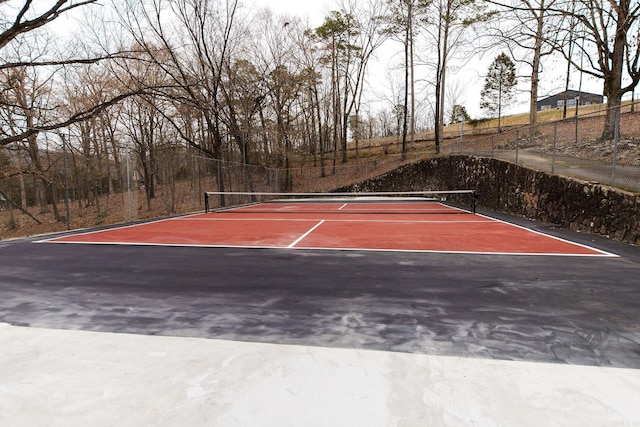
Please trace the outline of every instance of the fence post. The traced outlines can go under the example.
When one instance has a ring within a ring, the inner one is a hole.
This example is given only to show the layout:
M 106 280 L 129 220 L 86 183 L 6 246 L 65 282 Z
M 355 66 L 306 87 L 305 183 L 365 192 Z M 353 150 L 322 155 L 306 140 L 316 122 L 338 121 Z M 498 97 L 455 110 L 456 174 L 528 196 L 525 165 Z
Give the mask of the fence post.
M 132 206 L 133 206 L 131 190 L 131 181 L 130 158 L 130 148 L 127 144 L 126 170 L 127 180 L 126 186 L 127 184 L 127 221 L 132 221 L 133 217 L 133 210 Z
M 555 173 L 555 158 L 556 154 L 557 134 L 557 122 L 554 122 L 554 134 L 553 139 L 552 158 L 552 165 L 551 169 L 552 173 Z
M 491 158 L 494 158 L 494 148 L 495 138 L 492 134 L 491 139 Z
M 218 191 L 224 191 L 223 186 L 221 189 L 222 178 L 223 180 L 222 171 L 222 167 L 221 160 L 217 159 L 214 159 L 216 163 L 217 171 L 217 185 Z M 223 194 L 219 194 L 219 206 L 221 207 L 225 207 L 225 199 Z
M 516 133 L 516 139 L 515 143 L 516 147 L 515 148 L 516 150 L 515 163 L 518 164 L 519 156 L 519 130 L 517 130 Z
M 579 122 L 578 115 L 579 101 L 579 97 L 577 97 L 576 100 L 575 120 L 575 141 L 576 145 L 578 144 L 579 140 Z
M 616 110 L 615 114 L 614 137 L 614 146 L 612 166 L 612 171 L 611 186 L 615 186 L 616 177 L 617 157 L 617 153 L 618 145 L 620 134 L 620 106 Z

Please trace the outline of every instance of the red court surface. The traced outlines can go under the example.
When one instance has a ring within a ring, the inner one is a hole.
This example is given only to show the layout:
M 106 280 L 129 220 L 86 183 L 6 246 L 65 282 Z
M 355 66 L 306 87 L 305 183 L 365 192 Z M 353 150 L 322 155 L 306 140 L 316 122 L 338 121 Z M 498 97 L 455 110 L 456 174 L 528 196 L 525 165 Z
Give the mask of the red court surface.
M 82 233 L 46 240 L 46 242 L 69 243 L 181 246 L 259 248 L 393 251 L 525 255 L 592 256 L 616 256 L 600 250 L 554 237 L 485 216 L 466 212 L 440 203 L 409 203 L 347 202 L 340 201 L 328 203 L 266 203 L 103 230 Z

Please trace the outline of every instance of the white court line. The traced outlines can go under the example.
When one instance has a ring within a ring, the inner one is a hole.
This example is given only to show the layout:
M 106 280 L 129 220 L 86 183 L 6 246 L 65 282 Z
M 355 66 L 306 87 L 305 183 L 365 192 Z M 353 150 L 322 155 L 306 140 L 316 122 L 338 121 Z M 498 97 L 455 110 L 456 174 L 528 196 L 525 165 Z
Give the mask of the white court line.
M 282 213 L 293 214 L 318 213 L 302 210 L 292 210 L 272 211 L 270 208 L 277 205 L 285 206 L 288 204 L 282 203 L 277 203 L 273 204 L 267 203 L 258 203 L 254 204 L 229 208 L 222 208 L 208 212 L 211 213 L 223 213 L 227 212 L 254 213 Z M 446 214 L 455 211 L 472 215 L 472 211 L 444 204 L 440 202 L 430 202 L 427 209 L 415 209 L 407 214 Z M 383 210 L 374 212 L 374 214 L 381 214 L 408 211 L 404 208 L 390 209 L 379 208 Z M 347 207 L 354 206 L 367 206 L 367 203 L 344 203 L 336 210 L 343 210 Z M 356 208 L 351 208 L 350 213 L 359 213 L 363 214 L 372 213 L 370 209 L 364 208 L 360 209 Z M 390 206 L 394 204 L 381 202 L 376 205 Z M 331 213 L 336 211 L 331 210 L 327 210 L 326 213 Z M 397 202 L 400 204 L 404 203 L 406 204 L 412 202 Z M 302 203 L 303 206 L 308 206 L 308 203 Z M 333 202 L 324 204 L 338 204 Z M 297 203 L 293 202 L 289 205 L 294 205 Z M 289 206 L 293 208 L 296 206 Z M 444 211 L 440 210 L 444 208 Z
M 452 213 L 452 211 L 464 213 L 471 215 L 473 215 L 472 211 L 461 208 L 444 204 L 439 202 L 431 202 L 425 206 L 429 206 L 429 208 L 423 209 L 416 209 L 409 214 L 445 214 Z M 383 214 L 387 212 L 391 213 L 396 212 L 403 212 L 407 210 L 403 208 L 396 209 L 388 209 L 384 210 Z M 353 213 L 356 212 L 366 214 L 368 211 L 364 208 L 362 209 L 354 208 L 349 211 Z M 366 204 L 352 203 L 353 204 L 344 203 L 346 204 L 339 208 L 342 209 L 348 205 L 361 206 L 366 206 Z M 404 202 L 398 202 L 398 204 L 402 204 Z M 444 211 L 441 210 L 444 208 Z
M 341 219 L 326 219 L 326 217 L 316 218 L 294 218 L 290 219 L 284 218 L 266 218 L 257 216 L 259 217 L 245 218 L 203 218 L 181 219 L 179 221 L 248 221 L 252 221 L 297 222 L 313 222 L 317 221 L 334 222 L 381 223 L 474 223 L 493 224 L 494 222 L 489 219 L 473 220 L 455 220 L 457 221 L 447 220 L 383 220 Z
M 302 247 L 290 246 L 250 245 L 214 244 L 163 243 L 139 242 L 113 242 L 79 241 L 52 241 L 49 243 L 64 244 L 78 244 L 123 246 L 168 247 L 209 248 L 230 249 L 291 249 L 297 251 L 350 251 L 378 253 L 401 253 L 424 254 L 444 254 L 492 256 L 530 256 L 565 257 L 589 257 L 593 258 L 614 257 L 619 257 L 616 255 L 608 255 L 601 253 L 588 254 L 568 253 L 535 253 L 493 252 L 471 251 L 441 250 L 413 249 L 387 249 L 336 247 Z
M 476 214 L 482 217 L 487 218 L 498 223 L 506 224 L 538 235 L 544 236 L 555 240 L 574 245 L 580 247 L 598 252 L 602 255 L 599 256 L 614 257 L 620 257 L 618 255 L 611 253 L 586 245 L 575 242 L 548 234 L 519 225 L 480 214 Z
M 57 237 L 51 237 L 35 241 L 32 243 L 59 243 L 55 240 L 69 237 L 103 233 L 115 230 L 118 230 L 136 227 L 145 225 L 178 220 L 192 220 L 195 218 L 188 218 L 194 216 L 200 215 L 203 213 L 192 213 L 180 217 L 164 218 L 142 222 L 134 223 L 133 224 L 119 225 L 113 224 L 107 228 L 99 230 L 85 229 L 85 231 L 79 232 L 75 232 L 71 230 L 64 233 L 55 233 Z
M 58 239 L 73 236 L 80 236 L 107 232 L 112 230 L 130 228 L 155 223 L 172 221 L 267 221 L 308 222 L 315 221 L 319 222 L 286 248 L 325 250 L 347 250 L 370 251 L 433 253 L 456 254 L 505 255 L 522 256 L 526 255 L 543 256 L 561 256 L 612 257 L 616 258 L 620 256 L 596 248 L 551 235 L 522 226 L 481 214 L 475 214 L 483 220 L 463 220 L 459 221 L 443 220 L 375 220 L 341 219 L 337 220 L 317 219 L 264 218 L 259 216 L 254 218 L 193 218 L 203 213 L 194 213 L 181 217 L 165 218 L 157 220 L 94 231 L 85 231 L 81 233 L 72 233 L 37 241 L 33 243 L 68 243 L 120 245 L 196 247 L 229 248 L 284 248 L 284 246 L 255 246 L 251 245 L 239 246 L 232 245 L 180 244 L 125 242 L 59 241 Z M 568 254 L 546 253 L 518 253 L 463 251 L 421 250 L 350 248 L 296 248 L 294 247 L 324 222 L 395 223 L 481 223 L 486 225 L 495 224 L 504 224 L 559 241 L 597 252 L 597 254 Z
M 453 250 L 408 249 L 388 249 L 368 248 L 314 247 L 296 247 L 292 249 L 299 250 L 337 251 L 379 252 L 410 253 L 448 254 L 471 255 L 509 256 L 540 256 L 563 257 L 594 257 L 598 258 L 609 257 L 619 257 L 617 255 L 602 253 L 586 254 L 576 253 L 550 253 L 508 252 L 471 251 Z
M 323 220 L 319 222 L 305 233 L 289 245 L 288 244 L 287 248 L 292 248 L 294 247 L 301 241 L 305 238 L 312 232 L 325 222 L 324 220 Z

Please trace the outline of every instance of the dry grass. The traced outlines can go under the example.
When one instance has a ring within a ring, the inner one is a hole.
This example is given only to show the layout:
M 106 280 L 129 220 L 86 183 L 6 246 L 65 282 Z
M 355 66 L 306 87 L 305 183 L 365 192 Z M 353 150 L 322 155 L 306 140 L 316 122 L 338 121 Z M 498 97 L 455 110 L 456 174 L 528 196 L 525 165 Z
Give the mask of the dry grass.
M 134 219 L 152 218 L 163 215 L 160 209 L 154 209 L 147 211 L 141 208 L 132 208 L 130 213 L 127 194 L 104 195 L 100 199 L 100 209 L 95 205 L 86 205 L 73 200 L 70 204 L 70 229 L 82 229 L 107 224 L 113 224 L 127 221 L 128 216 Z M 16 209 L 0 211 L 0 237 L 4 239 L 27 236 L 31 236 L 67 230 L 66 220 L 56 221 L 52 207 L 48 206 L 47 210 L 43 212 L 39 207 L 32 207 L 27 210 L 42 223 L 40 224 Z M 134 199 L 144 198 L 144 193 L 134 191 L 132 194 Z M 64 201 L 58 204 L 61 215 L 65 215 Z
M 498 126 L 498 119 L 494 118 L 481 121 L 475 125 L 465 124 L 463 129 L 462 124 L 458 123 L 445 126 L 444 131 L 445 138 L 459 136 L 462 130 L 465 134 L 482 133 L 491 133 L 495 132 Z M 525 126 L 529 126 L 529 112 L 520 114 L 503 117 L 501 120 L 501 126 L 505 128 L 511 128 Z M 537 119 L 540 124 L 563 120 L 563 109 L 551 109 L 538 112 Z M 606 108 L 606 104 L 597 104 L 599 105 L 579 106 L 578 111 L 579 117 L 592 117 L 604 115 Z M 397 136 L 388 138 L 382 138 L 371 141 L 364 142 L 362 146 L 382 146 L 393 143 L 397 140 Z M 418 133 L 415 137 L 416 141 L 430 140 L 434 140 L 434 130 Z M 623 101 L 621 113 L 631 112 L 631 101 Z M 571 118 L 575 116 L 575 107 L 570 107 L 567 111 L 567 117 Z M 640 106 L 636 102 L 635 111 L 640 110 Z

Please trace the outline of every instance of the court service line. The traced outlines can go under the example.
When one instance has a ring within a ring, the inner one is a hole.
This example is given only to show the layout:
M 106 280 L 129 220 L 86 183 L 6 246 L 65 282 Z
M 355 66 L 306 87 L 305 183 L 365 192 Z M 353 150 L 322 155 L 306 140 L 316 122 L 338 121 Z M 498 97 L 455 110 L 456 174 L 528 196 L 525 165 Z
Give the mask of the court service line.
M 401 219 L 381 219 L 377 220 L 365 219 L 346 219 L 308 218 L 268 218 L 257 216 L 258 217 L 242 218 L 192 218 L 187 221 L 260 221 L 268 222 L 272 221 L 277 222 L 313 222 L 317 221 L 334 222 L 376 223 L 480 223 L 490 225 L 497 224 L 489 218 L 470 220 L 451 220 L 447 219 L 439 220 L 423 220 Z M 178 219 L 181 221 L 185 221 L 187 219 Z
M 430 223 L 439 224 L 477 224 L 498 225 L 494 222 L 487 219 L 475 220 L 462 220 L 454 221 L 446 219 L 434 220 L 436 219 L 343 219 L 309 218 L 272 218 L 255 217 L 251 218 L 193 218 L 188 221 L 241 221 L 288 222 L 315 222 L 319 221 L 332 222 L 346 222 L 369 223 L 383 223 L 387 224 L 391 223 L 426 224 Z
M 294 247 L 316 229 L 326 221 L 323 220 L 319 222 L 305 233 L 289 245 L 288 244 L 287 248 L 292 248 Z

